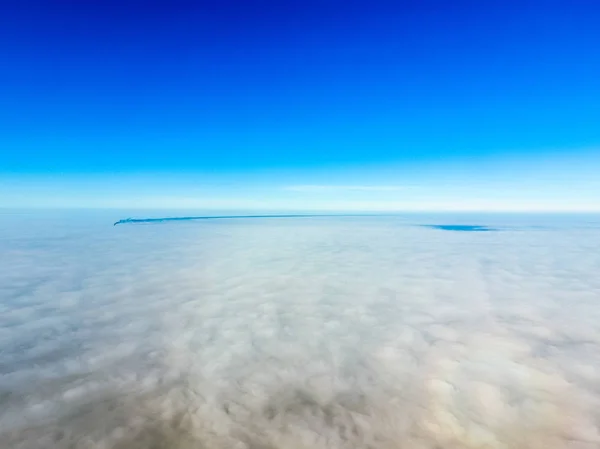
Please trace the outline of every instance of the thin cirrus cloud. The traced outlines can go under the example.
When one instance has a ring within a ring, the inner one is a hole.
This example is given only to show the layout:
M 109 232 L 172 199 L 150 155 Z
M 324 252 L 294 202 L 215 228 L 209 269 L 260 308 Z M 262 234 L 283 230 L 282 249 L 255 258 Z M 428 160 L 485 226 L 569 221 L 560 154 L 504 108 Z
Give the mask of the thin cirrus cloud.
M 284 187 L 285 190 L 299 192 L 374 192 L 384 192 L 403 191 L 411 188 L 411 186 L 395 185 L 317 185 L 310 184 L 306 185 L 293 185 Z

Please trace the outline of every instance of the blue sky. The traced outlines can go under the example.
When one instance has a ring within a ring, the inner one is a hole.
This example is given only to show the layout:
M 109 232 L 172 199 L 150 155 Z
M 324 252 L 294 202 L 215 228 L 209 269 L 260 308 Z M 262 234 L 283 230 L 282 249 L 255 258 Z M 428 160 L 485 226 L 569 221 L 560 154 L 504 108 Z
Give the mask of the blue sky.
M 464 1 L 375 2 L 326 0 L 284 1 L 169 1 L 37 1 L 2 3 L 0 18 L 0 50 L 3 62 L 0 79 L 0 206 L 117 207 L 361 210 L 600 210 L 600 78 L 600 8 L 595 1 L 494 2 Z

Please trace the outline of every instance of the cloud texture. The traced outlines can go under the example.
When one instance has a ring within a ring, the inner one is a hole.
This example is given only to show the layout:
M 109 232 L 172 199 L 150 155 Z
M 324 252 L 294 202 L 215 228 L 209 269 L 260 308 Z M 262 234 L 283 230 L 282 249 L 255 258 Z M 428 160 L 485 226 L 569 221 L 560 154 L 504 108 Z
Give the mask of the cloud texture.
M 0 447 L 20 449 L 55 448 L 244 448 L 559 449 L 590 449 L 600 447 L 600 240 L 598 218 L 490 218 L 474 223 L 503 229 L 499 232 L 450 232 L 414 224 L 445 224 L 436 218 L 318 218 L 188 222 L 111 227 L 117 216 L 0 216 Z

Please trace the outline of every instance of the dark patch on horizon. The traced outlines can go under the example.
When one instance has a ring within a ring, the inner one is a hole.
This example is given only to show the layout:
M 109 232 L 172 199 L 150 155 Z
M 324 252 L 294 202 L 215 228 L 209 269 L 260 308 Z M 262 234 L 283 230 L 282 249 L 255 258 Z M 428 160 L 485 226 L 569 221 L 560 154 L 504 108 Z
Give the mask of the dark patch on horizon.
M 238 215 L 216 216 L 198 216 L 176 217 L 150 218 L 132 218 L 122 219 L 114 223 L 113 226 L 121 224 L 142 223 L 158 223 L 172 221 L 183 221 L 202 220 L 225 219 L 276 218 L 305 218 L 328 217 L 343 217 L 366 216 L 362 214 L 274 214 L 272 215 Z
M 231 215 L 209 216 L 160 217 L 161 218 L 128 218 L 119 220 L 113 223 L 113 226 L 124 224 L 153 224 L 167 222 L 173 222 L 203 220 L 240 219 L 263 219 L 286 218 L 333 218 L 354 217 L 387 216 L 383 214 L 370 215 L 372 214 L 266 214 L 264 215 Z M 444 224 L 422 224 L 418 226 L 448 231 L 471 232 L 475 232 L 498 231 L 499 229 L 481 225 L 466 225 Z
M 471 232 L 480 232 L 497 231 L 497 229 L 486 226 L 480 225 L 453 225 L 447 224 L 449 225 L 422 225 L 422 226 L 431 228 L 436 229 L 448 231 Z

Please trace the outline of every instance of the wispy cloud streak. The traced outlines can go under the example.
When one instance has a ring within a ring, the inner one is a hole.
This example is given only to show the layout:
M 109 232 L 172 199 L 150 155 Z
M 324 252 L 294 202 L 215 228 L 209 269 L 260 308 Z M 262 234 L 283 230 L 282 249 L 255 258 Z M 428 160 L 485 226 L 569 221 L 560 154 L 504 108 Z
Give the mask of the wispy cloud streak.
M 316 185 L 311 184 L 307 185 L 292 185 L 283 187 L 285 190 L 299 192 L 341 192 L 345 191 L 352 192 L 387 192 L 402 191 L 411 189 L 411 186 L 393 185 Z

